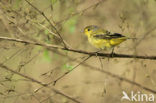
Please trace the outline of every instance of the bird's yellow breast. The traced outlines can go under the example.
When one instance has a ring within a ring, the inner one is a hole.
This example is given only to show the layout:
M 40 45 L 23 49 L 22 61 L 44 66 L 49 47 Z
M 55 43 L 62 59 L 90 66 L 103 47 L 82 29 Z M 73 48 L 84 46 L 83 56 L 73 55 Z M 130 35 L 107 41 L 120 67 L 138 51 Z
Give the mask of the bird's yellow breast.
M 105 47 L 109 48 L 110 46 L 110 44 L 108 40 L 97 39 L 93 38 L 88 38 L 90 43 L 97 48 L 104 49 Z

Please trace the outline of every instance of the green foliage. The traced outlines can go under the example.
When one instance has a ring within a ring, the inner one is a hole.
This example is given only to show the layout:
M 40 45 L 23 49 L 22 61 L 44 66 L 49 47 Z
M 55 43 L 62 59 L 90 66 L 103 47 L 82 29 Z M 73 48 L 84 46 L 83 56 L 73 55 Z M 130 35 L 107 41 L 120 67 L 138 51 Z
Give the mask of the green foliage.
M 64 25 L 64 27 L 67 27 L 66 31 L 67 30 L 69 30 L 70 33 L 74 33 L 75 31 L 77 22 L 78 16 L 75 16 L 71 18 L 67 21 L 66 22 Z
M 63 70 L 69 70 L 69 71 L 73 69 L 73 66 L 68 64 L 64 64 L 63 66 Z
M 45 41 L 46 43 L 51 44 L 51 41 L 49 39 L 49 35 Z
M 53 61 L 52 60 L 51 56 L 50 55 L 48 50 L 46 48 L 43 53 L 44 59 L 49 62 Z
M 14 5 L 13 4 L 14 9 L 19 9 L 20 5 L 20 4 L 22 0 L 15 0 Z
M 53 61 L 54 59 L 55 61 L 60 57 L 55 53 L 53 53 L 51 57 L 50 53 L 52 53 L 46 49 L 45 49 L 43 53 L 44 59 L 49 62 Z
M 56 0 L 51 0 L 52 5 L 56 3 L 58 1 Z
M 63 53 L 68 53 L 68 51 L 66 50 L 62 50 L 65 52 Z
M 72 33 L 75 31 L 75 26 L 71 26 L 69 30 L 71 34 Z
M 45 28 L 44 32 L 47 36 L 49 33 L 50 32 L 46 29 Z
M 51 44 L 52 42 L 52 38 L 53 40 L 54 34 L 53 36 L 50 32 L 49 34 L 49 30 L 47 29 L 45 29 L 44 32 L 46 36 L 46 38 L 45 42 Z

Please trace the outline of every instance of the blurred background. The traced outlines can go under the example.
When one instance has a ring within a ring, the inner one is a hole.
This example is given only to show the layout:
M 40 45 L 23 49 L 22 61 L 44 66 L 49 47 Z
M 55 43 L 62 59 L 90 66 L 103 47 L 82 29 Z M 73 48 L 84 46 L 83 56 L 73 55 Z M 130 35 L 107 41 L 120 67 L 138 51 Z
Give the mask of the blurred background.
M 25 0 L 0 0 L 0 37 L 5 37 L 14 38 L 31 41 L 38 41 L 44 43 L 53 44 L 63 46 L 63 45 L 57 35 L 55 30 L 43 16 L 38 10 L 42 11 L 56 28 L 70 48 L 93 52 L 98 50 L 88 43 L 87 38 L 83 33 L 83 28 L 89 25 L 97 25 L 112 32 L 120 33 L 129 37 L 134 37 L 138 39 L 134 40 L 127 40 L 115 49 L 115 53 L 148 56 L 155 56 L 156 48 L 156 0 L 27 0 L 33 5 L 28 4 Z M 138 83 L 146 87 L 156 90 L 156 60 L 150 60 L 122 58 L 107 58 L 91 57 L 82 64 L 75 68 L 74 67 L 82 62 L 87 55 L 56 49 L 49 50 L 43 47 L 3 40 L 0 39 L 0 63 L 1 63 L 14 70 L 44 83 L 50 83 L 49 86 L 53 87 L 53 81 L 68 71 L 72 71 L 56 82 L 55 88 L 83 103 L 133 103 L 126 100 L 121 101 L 121 97 L 123 96 L 122 91 L 126 91 L 130 95 L 131 91 L 137 92 L 139 91 L 144 94 L 151 94 L 151 92 L 146 91 L 140 87 L 136 86 L 132 83 L 128 83 L 123 80 L 118 79 L 99 71 L 99 70 L 103 70 Z M 20 76 L 0 68 L 0 103 L 74 103 L 74 102 L 58 94 L 51 91 L 47 88 L 37 84 Z M 108 54 L 111 51 L 101 51 Z M 37 10 L 31 6 L 36 6 Z M 144 101 L 140 103 L 148 103 Z

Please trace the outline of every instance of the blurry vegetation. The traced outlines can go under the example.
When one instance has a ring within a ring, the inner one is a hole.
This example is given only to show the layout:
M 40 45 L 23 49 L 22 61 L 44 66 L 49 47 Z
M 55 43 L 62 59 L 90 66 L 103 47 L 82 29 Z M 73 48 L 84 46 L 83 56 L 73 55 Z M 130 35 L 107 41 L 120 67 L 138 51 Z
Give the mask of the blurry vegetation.
M 88 25 L 98 25 L 113 32 L 121 33 L 126 36 L 139 38 L 136 41 L 128 40 L 115 49 L 116 53 L 143 55 L 148 56 L 155 56 L 156 48 L 156 0 L 80 0 L 27 0 L 33 5 L 43 12 L 51 22 L 55 26 L 62 37 L 71 49 L 72 48 L 88 51 L 97 51 L 97 49 L 91 46 L 87 41 L 87 39 L 82 32 L 83 28 Z M 71 72 L 59 80 L 54 87 L 74 98 L 84 103 L 121 103 L 122 90 L 129 92 L 132 91 L 140 91 L 144 93 L 150 93 L 139 87 L 127 83 L 100 72 L 94 70 L 90 67 L 82 64 L 74 69 L 72 69 L 82 61 L 83 61 L 86 55 L 76 53 L 63 50 L 49 49 L 25 43 L 19 43 L 11 41 L 0 40 L 0 63 L 1 63 L 18 72 L 36 79 L 44 83 L 50 83 L 49 86 L 53 87 L 53 82 L 62 75 L 67 72 Z M 63 46 L 63 44 L 57 33 L 43 16 L 29 4 L 24 0 L 0 0 L 0 37 L 8 37 L 31 41 Z M 30 81 L 25 78 L 0 68 L 0 103 L 73 103 L 73 101 L 51 91 L 47 88 L 43 87 L 36 92 L 34 91 L 41 87 L 41 86 Z M 156 90 L 156 64 L 154 60 L 145 60 L 122 58 L 117 59 L 111 58 L 113 59 L 103 58 L 100 63 L 99 57 L 92 57 L 84 62 L 101 70 L 105 70 L 131 80 L 145 86 Z M 110 51 L 102 51 L 106 53 Z M 130 102 L 124 101 L 124 103 L 128 103 Z

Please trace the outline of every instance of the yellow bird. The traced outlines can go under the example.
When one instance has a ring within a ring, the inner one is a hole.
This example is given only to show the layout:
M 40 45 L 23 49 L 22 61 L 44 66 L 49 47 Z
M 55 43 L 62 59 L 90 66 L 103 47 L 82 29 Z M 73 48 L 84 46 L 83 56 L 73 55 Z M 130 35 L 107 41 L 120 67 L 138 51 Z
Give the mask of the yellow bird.
M 117 33 L 112 33 L 106 30 L 94 25 L 91 25 L 84 28 L 84 34 L 88 37 L 88 41 L 94 46 L 99 49 L 103 49 L 112 48 L 112 53 L 113 55 L 114 47 L 116 46 L 128 39 L 129 39 L 129 38 L 121 34 Z

